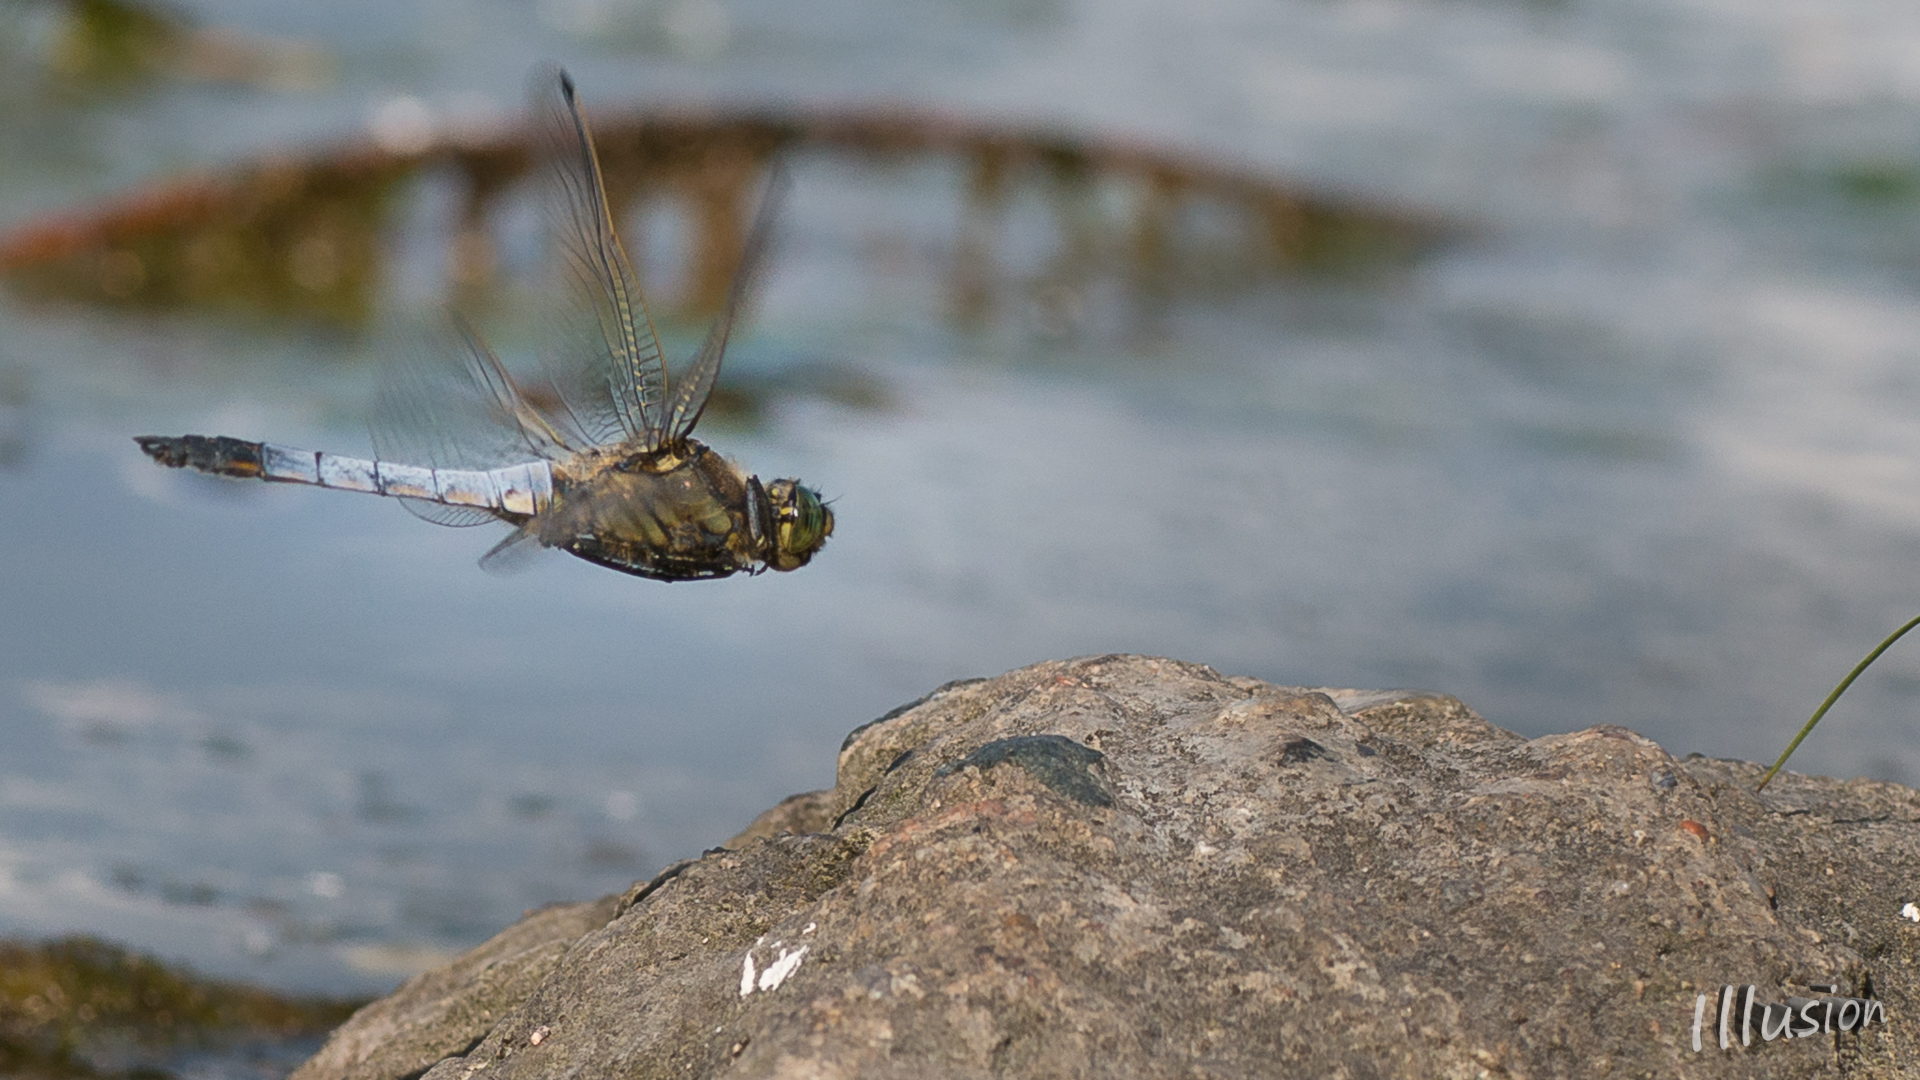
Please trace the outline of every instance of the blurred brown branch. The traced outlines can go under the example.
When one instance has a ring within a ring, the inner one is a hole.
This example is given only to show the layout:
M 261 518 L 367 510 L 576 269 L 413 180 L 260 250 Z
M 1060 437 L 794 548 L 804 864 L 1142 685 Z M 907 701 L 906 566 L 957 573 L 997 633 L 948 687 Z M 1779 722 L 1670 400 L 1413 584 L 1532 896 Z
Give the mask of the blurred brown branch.
M 881 162 L 940 158 L 954 165 L 962 213 L 947 276 L 951 310 L 965 322 L 983 319 L 1008 289 L 999 250 L 1004 216 L 1017 190 L 1036 189 L 1053 209 L 1060 241 L 1048 283 L 1068 305 L 1076 283 L 1096 273 L 1118 273 L 1145 300 L 1203 280 L 1251 281 L 1275 273 L 1363 271 L 1407 265 L 1444 236 L 1439 223 L 1411 214 L 1301 191 L 1258 173 L 1122 140 L 1087 139 L 912 110 L 800 112 L 685 110 L 603 118 L 596 129 L 616 221 L 656 199 L 678 203 L 691 227 L 677 304 L 690 313 L 712 312 L 725 295 L 755 190 L 774 157 L 797 149 Z M 455 289 L 485 288 L 494 274 L 497 211 L 532 168 L 528 133 L 513 129 L 457 139 L 427 128 L 298 158 L 280 158 L 157 185 L 101 205 L 30 221 L 0 235 L 0 276 L 23 295 L 149 307 L 233 307 L 362 325 L 381 287 L 383 237 L 393 227 L 390 196 L 399 182 L 435 169 L 455 173 L 463 194 L 447 272 Z M 1203 212 L 1227 223 L 1208 230 L 1193 223 Z

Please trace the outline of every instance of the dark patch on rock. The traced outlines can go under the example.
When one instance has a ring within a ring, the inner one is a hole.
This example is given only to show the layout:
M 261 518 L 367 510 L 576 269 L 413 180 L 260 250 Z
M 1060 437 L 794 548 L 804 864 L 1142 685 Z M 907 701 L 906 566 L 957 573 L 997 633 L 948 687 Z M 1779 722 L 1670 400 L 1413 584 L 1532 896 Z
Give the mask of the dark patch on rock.
M 1113 806 L 1112 788 L 1104 776 L 1105 756 L 1100 752 L 1059 735 L 1036 735 L 998 740 L 987 744 L 966 757 L 936 771 L 935 777 L 945 777 L 966 768 L 977 768 L 983 772 L 997 765 L 1010 764 L 1021 768 L 1059 795 L 1092 806 Z
M 829 790 L 803 793 L 788 797 L 760 815 L 741 832 L 729 840 L 724 846 L 729 849 L 736 849 L 753 840 L 789 833 L 797 834 L 830 830 L 835 818 L 833 792 Z
M 646 882 L 637 882 L 621 897 L 611 917 L 616 918 L 634 905 L 643 901 L 675 877 L 699 861 L 694 859 L 683 859 L 669 865 Z
M 831 827 L 835 830 L 839 829 L 846 820 L 864 807 L 869 799 L 878 788 L 870 787 L 858 795 L 854 802 L 834 818 Z
M 470 955 L 356 1015 L 296 1079 L 394 1080 L 428 1066 L 427 1080 L 514 1080 L 553 1077 L 1209 1077 L 1910 1076 L 1920 1045 L 1920 926 L 1897 914 L 1920 880 L 1920 793 L 1892 784 L 1783 775 L 1755 796 L 1761 766 L 1694 757 L 1683 761 L 1617 726 L 1523 740 L 1446 695 L 1275 686 L 1153 657 L 1102 657 L 1044 664 L 954 687 L 861 730 L 841 749 L 835 788 L 784 803 L 775 828 L 704 856 L 630 900 L 530 918 Z M 1881 1030 L 1694 1054 L 1689 1044 L 1696 995 L 1743 982 L 1778 1002 L 1818 981 L 1880 998 L 1891 1023 Z M 1291 747 L 1312 766 L 1280 768 Z
M 985 682 L 984 678 L 975 677 L 949 681 L 923 696 L 894 708 L 875 719 L 852 729 L 844 739 L 841 748 L 843 752 L 854 743 L 857 737 L 874 726 L 885 723 L 919 707 L 953 690 Z
M 1295 764 L 1304 763 L 1319 758 L 1327 758 L 1331 756 L 1324 747 L 1310 739 L 1303 737 L 1288 740 L 1280 749 L 1279 760 L 1282 764 Z M 1371 756 L 1371 752 L 1362 749 L 1363 756 Z

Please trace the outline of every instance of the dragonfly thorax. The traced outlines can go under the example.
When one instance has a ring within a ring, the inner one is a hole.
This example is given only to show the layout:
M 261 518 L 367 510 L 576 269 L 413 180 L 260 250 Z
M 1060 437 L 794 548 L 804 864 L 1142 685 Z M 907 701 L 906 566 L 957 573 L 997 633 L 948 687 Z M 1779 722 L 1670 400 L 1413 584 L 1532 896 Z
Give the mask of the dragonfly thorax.
M 554 506 L 532 525 L 541 543 L 614 569 L 660 580 L 708 579 L 764 569 L 791 570 L 804 565 L 832 531 L 832 516 L 816 493 L 789 479 L 766 484 L 698 441 L 688 437 L 670 451 L 639 453 L 586 452 L 554 467 Z

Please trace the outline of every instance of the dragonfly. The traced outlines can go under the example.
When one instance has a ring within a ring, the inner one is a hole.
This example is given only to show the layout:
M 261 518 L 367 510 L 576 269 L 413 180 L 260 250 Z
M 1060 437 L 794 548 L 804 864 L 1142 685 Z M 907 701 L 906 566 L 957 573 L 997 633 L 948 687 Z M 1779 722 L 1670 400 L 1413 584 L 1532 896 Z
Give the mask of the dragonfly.
M 534 109 L 546 171 L 543 207 L 568 280 L 566 312 L 558 318 L 560 345 L 545 362 L 547 377 L 538 387 L 518 381 L 475 329 L 457 317 L 445 343 L 462 347 L 390 365 L 372 415 L 373 460 L 221 436 L 136 436 L 140 449 L 160 464 L 224 477 L 310 485 L 400 498 L 417 515 L 444 526 L 505 522 L 514 530 L 480 560 L 484 569 L 509 570 L 531 552 L 554 548 L 617 571 L 669 582 L 793 570 L 807 564 L 834 531 L 834 514 L 818 492 L 794 479 L 761 480 L 692 436 L 715 384 L 732 327 L 762 264 L 785 175 L 779 169 L 763 198 L 724 305 L 697 352 L 677 377 L 670 377 L 657 334 L 613 222 L 593 136 L 570 76 L 551 70 L 534 78 Z

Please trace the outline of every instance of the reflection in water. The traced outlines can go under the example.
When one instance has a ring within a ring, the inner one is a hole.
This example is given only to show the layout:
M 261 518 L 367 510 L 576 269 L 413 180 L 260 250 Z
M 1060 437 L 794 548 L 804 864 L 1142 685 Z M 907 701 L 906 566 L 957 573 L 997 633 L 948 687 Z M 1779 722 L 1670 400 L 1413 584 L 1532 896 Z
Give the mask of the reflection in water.
M 227 306 L 277 315 L 304 315 L 357 326 L 368 318 L 377 269 L 376 247 L 389 191 L 406 164 L 378 152 L 336 158 L 316 166 L 266 164 L 229 179 L 196 179 L 139 194 L 103 212 L 71 216 L 22 229 L 0 243 L 0 269 L 26 294 L 148 307 Z
M 359 779 L 359 797 L 355 812 L 357 817 L 364 822 L 396 826 L 414 824 L 422 818 L 423 811 L 402 798 L 390 778 L 382 773 L 371 772 L 362 774 Z
M 188 1059 L 219 1047 L 241 1060 L 254 1059 L 277 1066 L 279 1076 L 314 1049 L 320 1035 L 347 1017 L 358 1002 L 280 997 L 261 990 L 213 981 L 127 950 L 87 938 L 70 938 L 39 945 L 0 941 L 0 1003 L 0 1069 L 10 1076 L 67 1077 L 198 1075 Z
M 235 83 L 287 90 L 315 89 L 333 81 L 332 60 L 323 50 L 309 44 L 260 37 L 222 28 L 197 28 L 185 14 L 171 6 L 130 0 L 10 0 L 0 12 L 0 60 L 16 67 L 38 70 L 59 90 L 82 92 L 130 88 L 157 77 Z M 31 35 L 22 28 L 30 19 L 38 24 Z
M 893 395 L 876 375 L 850 366 L 825 363 L 808 363 L 777 371 L 752 370 L 723 376 L 726 381 L 716 386 L 708 400 L 705 419 L 714 424 L 752 429 L 760 427 L 772 402 L 800 398 L 811 398 L 862 411 L 884 411 L 890 407 Z
M 676 267 L 639 266 L 642 277 L 668 275 L 682 287 L 662 298 L 688 316 L 710 317 L 723 303 L 757 190 L 773 160 L 799 150 L 885 164 L 936 158 L 950 166 L 961 207 L 946 276 L 952 314 L 966 326 L 1026 307 L 1043 330 L 1069 331 L 1080 319 L 1096 279 L 1113 278 L 1128 306 L 1150 313 L 1176 290 L 1230 287 L 1282 272 L 1341 273 L 1404 266 L 1439 238 L 1437 227 L 1413 217 L 1297 192 L 1271 179 L 1134 145 L 991 127 L 946 116 L 895 111 L 867 113 L 656 113 L 604 122 L 597 130 L 612 215 L 620 222 L 652 221 L 655 208 L 673 206 L 686 229 Z M 226 308 L 313 319 L 357 329 L 374 317 L 398 220 L 396 188 L 413 177 L 451 177 L 460 202 L 446 252 L 444 292 L 472 302 L 500 285 L 502 236 L 509 229 L 514 197 L 533 168 L 528 131 L 436 133 L 430 112 L 397 109 L 377 127 L 374 143 L 302 160 L 277 160 L 147 189 L 107 206 L 29 223 L 0 238 L 0 274 L 22 295 L 147 308 Z M 1035 194 L 1052 220 L 1010 222 L 1010 207 Z
M 20 469 L 27 463 L 31 441 L 29 429 L 30 403 L 29 382 L 26 369 L 15 366 L 0 366 L 0 471 Z

